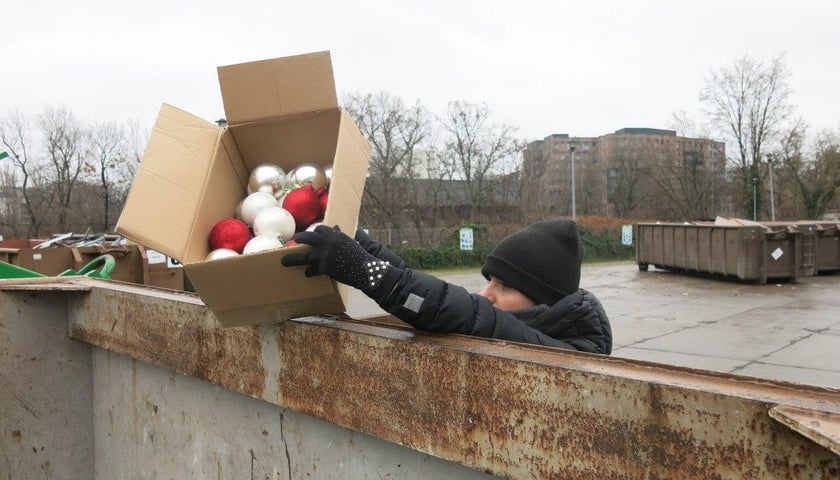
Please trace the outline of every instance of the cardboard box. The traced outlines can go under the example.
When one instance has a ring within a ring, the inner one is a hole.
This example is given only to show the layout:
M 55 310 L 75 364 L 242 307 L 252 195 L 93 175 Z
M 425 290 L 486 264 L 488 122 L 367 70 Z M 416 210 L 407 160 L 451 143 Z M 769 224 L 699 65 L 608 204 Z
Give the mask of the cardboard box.
M 21 267 L 34 271 L 46 276 L 56 276 L 69 269 L 73 269 L 73 254 L 70 248 L 23 248 L 18 251 L 16 260 L 14 263 Z
M 355 232 L 371 147 L 349 115 L 338 107 L 329 51 L 219 67 L 218 74 L 228 127 L 221 127 L 164 103 L 115 230 L 125 237 L 180 261 L 193 288 L 223 326 L 274 323 L 301 316 L 344 312 L 349 288 L 322 276 L 306 278 L 302 268 L 282 267 L 281 257 L 309 246 L 295 246 L 206 262 L 209 232 L 219 220 L 233 216 L 237 203 L 246 196 L 249 172 L 260 163 L 275 163 L 287 171 L 307 161 L 333 169 L 324 224 L 339 225 L 344 232 Z
M 173 265 L 169 258 L 162 254 L 136 244 L 114 245 L 105 246 L 100 244 L 80 247 L 62 247 L 71 249 L 73 257 L 73 269 L 78 271 L 101 255 L 111 255 L 115 261 L 115 266 L 110 275 L 110 279 L 114 280 L 182 291 L 184 290 L 184 278 L 183 267 L 179 264 Z

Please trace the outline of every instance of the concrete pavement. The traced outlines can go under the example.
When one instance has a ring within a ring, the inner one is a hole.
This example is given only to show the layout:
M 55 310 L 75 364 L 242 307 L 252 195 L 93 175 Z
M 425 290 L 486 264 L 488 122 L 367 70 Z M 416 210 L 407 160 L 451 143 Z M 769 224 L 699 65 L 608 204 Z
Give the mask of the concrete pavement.
M 581 286 L 595 293 L 603 303 L 612 323 L 614 339 L 613 356 L 770 379 L 840 388 L 840 274 L 801 278 L 798 283 L 747 284 L 733 280 L 703 277 L 652 269 L 641 273 L 634 262 L 606 265 L 584 265 L 581 278 Z M 385 313 L 358 291 L 352 290 L 347 313 L 357 318 Z M 446 280 L 476 293 L 485 282 L 477 270 L 473 272 L 441 275 Z

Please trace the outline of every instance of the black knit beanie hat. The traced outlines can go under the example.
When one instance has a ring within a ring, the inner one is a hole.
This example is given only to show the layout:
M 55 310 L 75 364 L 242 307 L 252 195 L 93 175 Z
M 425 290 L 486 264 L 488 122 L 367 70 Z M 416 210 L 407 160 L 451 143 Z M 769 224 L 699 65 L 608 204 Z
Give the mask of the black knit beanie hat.
M 579 290 L 580 270 L 583 253 L 575 221 L 560 219 L 538 222 L 503 239 L 491 252 L 487 257 L 481 271 L 482 275 L 488 279 L 492 275 L 519 291 L 538 304 L 552 305 L 565 296 Z

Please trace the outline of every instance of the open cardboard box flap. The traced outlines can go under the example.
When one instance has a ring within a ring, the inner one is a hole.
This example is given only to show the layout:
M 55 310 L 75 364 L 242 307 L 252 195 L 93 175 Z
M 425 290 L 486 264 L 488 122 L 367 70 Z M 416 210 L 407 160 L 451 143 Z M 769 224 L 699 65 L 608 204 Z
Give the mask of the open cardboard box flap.
M 290 116 L 308 112 L 336 109 L 338 105 L 330 56 L 327 51 L 309 54 L 286 57 L 282 59 L 268 60 L 218 67 L 218 77 L 227 121 L 231 125 L 239 125 L 257 121 Z
M 325 277 L 306 278 L 300 268 L 284 268 L 279 261 L 288 252 L 310 247 L 297 246 L 207 262 L 209 232 L 219 220 L 234 216 L 236 205 L 246 196 L 249 172 L 260 163 L 273 163 L 288 171 L 305 162 L 333 168 L 324 223 L 355 232 L 371 147 L 348 114 L 338 108 L 329 52 L 318 53 L 219 67 L 218 71 L 228 126 L 221 127 L 164 103 L 116 229 L 130 239 L 181 261 L 196 292 L 224 326 L 277 322 L 298 316 L 343 312 L 348 288 Z

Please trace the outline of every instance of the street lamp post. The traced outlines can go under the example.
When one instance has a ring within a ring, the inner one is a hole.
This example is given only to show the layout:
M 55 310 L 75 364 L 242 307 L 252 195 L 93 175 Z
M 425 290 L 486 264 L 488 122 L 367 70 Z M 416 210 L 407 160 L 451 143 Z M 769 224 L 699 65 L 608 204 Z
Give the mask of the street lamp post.
M 569 147 L 571 159 L 571 196 L 572 216 L 573 220 L 576 220 L 576 194 L 575 171 L 575 145 L 570 145 Z
M 767 159 L 769 170 L 770 201 L 771 213 L 771 221 L 775 222 L 775 206 L 774 189 L 773 166 L 773 162 L 774 158 L 773 154 L 767 154 Z
M 753 184 L 753 221 L 757 221 L 757 192 L 758 178 L 754 176 L 752 180 Z

